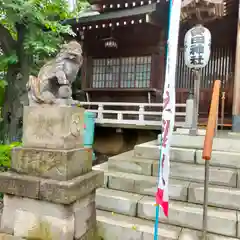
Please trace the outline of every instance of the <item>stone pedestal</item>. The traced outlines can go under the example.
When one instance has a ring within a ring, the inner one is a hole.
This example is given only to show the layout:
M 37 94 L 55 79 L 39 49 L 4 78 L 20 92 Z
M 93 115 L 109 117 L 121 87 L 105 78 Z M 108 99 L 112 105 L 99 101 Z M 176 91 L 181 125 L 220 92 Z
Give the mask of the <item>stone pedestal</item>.
M 193 122 L 194 106 L 194 99 L 192 98 L 188 98 L 186 102 L 186 114 L 185 119 L 184 128 L 189 128 L 189 130 L 192 126 Z
M 13 236 L 17 239 L 25 238 L 28 239 L 51 240 L 93 240 L 97 239 L 96 226 L 95 190 L 103 185 L 104 177 L 102 172 L 92 171 L 92 150 L 83 148 L 84 110 L 76 107 L 62 106 L 52 106 L 40 107 L 24 107 L 24 127 L 23 146 L 13 149 L 11 163 L 11 171 L 0 173 L 0 192 L 4 192 L 4 206 L 1 221 L 1 232 Z
M 30 106 L 24 108 L 23 127 L 23 145 L 26 147 L 53 149 L 57 149 L 61 150 L 66 149 L 82 148 L 84 145 L 83 141 L 84 127 L 84 109 L 76 107 L 68 106 L 46 106 L 44 107 Z

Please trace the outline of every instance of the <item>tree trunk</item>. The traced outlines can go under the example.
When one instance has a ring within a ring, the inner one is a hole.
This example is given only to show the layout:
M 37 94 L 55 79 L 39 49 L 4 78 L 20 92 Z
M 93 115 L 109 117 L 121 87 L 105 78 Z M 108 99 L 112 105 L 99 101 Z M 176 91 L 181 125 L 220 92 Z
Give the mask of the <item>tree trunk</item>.
M 3 136 L 3 141 L 7 143 L 15 141 L 21 141 L 22 135 L 22 127 L 23 109 L 23 105 L 27 105 L 26 88 L 26 82 L 21 75 L 19 66 L 13 65 L 9 66 L 6 78 L 8 85 L 5 90 L 5 95 L 3 111 Z
M 8 143 L 14 141 L 17 136 L 17 127 L 15 123 L 16 121 L 16 115 L 18 111 L 17 110 L 19 106 L 20 103 L 18 97 L 18 88 L 16 85 L 17 81 L 16 83 L 17 76 L 19 73 L 19 67 L 16 65 L 11 65 L 8 67 L 8 71 L 6 76 L 6 80 L 8 83 L 5 90 L 4 104 L 3 111 L 3 117 L 2 140 L 6 143 Z
M 21 24 L 17 24 L 16 27 L 18 34 L 18 39 L 16 44 L 18 60 L 19 64 L 17 65 L 9 65 L 6 79 L 8 83 L 5 93 L 4 114 L 3 141 L 7 143 L 14 141 L 21 141 L 22 135 L 23 106 L 28 104 L 27 94 L 26 89 L 26 84 L 28 80 L 30 71 L 30 62 L 29 57 L 24 51 L 24 41 L 27 31 L 26 27 Z

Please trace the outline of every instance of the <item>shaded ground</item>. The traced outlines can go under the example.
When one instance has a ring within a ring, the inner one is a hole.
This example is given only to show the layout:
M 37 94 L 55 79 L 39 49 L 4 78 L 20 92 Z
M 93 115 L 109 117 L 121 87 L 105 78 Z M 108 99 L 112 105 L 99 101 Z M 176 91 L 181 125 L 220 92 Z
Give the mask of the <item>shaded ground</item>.
M 104 154 L 95 153 L 96 155 L 96 159 L 97 160 L 93 161 L 93 166 L 106 162 L 107 162 L 109 157 L 112 157 Z

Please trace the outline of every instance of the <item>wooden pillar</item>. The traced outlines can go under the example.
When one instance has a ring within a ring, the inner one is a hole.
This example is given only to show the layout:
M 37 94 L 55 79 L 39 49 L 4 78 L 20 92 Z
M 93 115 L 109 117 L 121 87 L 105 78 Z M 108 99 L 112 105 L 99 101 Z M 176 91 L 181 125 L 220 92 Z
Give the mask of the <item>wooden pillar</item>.
M 82 32 L 80 37 L 81 37 L 82 48 L 83 52 L 83 63 L 81 71 L 81 90 L 83 90 L 89 87 L 89 85 L 87 81 L 88 75 L 88 48 L 86 38 L 86 33 Z
M 232 131 L 236 132 L 240 132 L 240 2 L 239 0 L 238 16 L 237 29 L 236 44 L 236 48 L 235 67 L 234 83 L 233 90 L 233 104 L 232 115 L 233 113 L 232 120 Z

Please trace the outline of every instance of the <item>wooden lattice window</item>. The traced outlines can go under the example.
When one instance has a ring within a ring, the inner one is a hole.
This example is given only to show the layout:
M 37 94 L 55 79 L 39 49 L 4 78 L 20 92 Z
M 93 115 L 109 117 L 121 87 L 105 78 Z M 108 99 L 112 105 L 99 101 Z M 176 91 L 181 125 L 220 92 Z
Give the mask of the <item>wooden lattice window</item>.
M 141 56 L 137 57 L 114 58 L 104 59 L 93 59 L 93 71 L 92 84 L 92 88 L 146 88 L 150 87 L 151 69 L 151 64 L 152 60 L 151 56 Z

